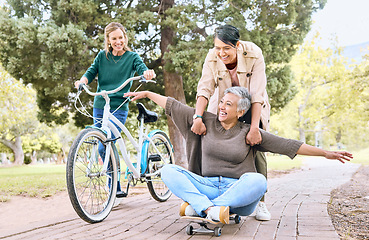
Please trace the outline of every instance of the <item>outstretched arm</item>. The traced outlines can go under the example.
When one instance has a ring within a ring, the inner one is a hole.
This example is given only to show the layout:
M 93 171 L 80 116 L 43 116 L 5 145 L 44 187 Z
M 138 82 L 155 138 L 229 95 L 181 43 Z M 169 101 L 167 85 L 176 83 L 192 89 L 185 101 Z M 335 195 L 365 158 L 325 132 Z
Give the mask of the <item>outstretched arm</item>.
M 133 101 L 144 98 L 148 98 L 153 101 L 160 106 L 164 108 L 165 108 L 167 100 L 167 97 L 161 95 L 148 91 L 142 91 L 140 92 L 129 92 L 124 94 L 124 97 L 133 97 L 131 100 Z
M 301 155 L 316 156 L 322 156 L 328 159 L 337 160 L 338 160 L 343 163 L 345 163 L 345 161 L 350 161 L 353 157 L 351 153 L 343 151 L 329 151 L 325 150 L 306 144 L 302 144 L 297 152 L 297 154 Z

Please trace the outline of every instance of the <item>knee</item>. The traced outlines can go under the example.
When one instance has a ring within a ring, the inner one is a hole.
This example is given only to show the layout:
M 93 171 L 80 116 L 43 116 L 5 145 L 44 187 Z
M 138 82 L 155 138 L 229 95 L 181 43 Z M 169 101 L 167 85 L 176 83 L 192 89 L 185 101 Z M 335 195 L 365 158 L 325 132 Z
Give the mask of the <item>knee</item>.
M 247 178 L 247 182 L 252 181 L 252 183 L 255 187 L 256 186 L 262 191 L 266 192 L 267 188 L 267 181 L 264 175 L 259 173 L 246 173 L 242 175 L 240 179 L 245 178 Z
M 177 168 L 178 166 L 171 164 L 167 164 L 163 166 L 160 171 L 162 180 L 165 182 L 167 180 L 173 179 L 173 173 L 174 175 L 177 171 Z

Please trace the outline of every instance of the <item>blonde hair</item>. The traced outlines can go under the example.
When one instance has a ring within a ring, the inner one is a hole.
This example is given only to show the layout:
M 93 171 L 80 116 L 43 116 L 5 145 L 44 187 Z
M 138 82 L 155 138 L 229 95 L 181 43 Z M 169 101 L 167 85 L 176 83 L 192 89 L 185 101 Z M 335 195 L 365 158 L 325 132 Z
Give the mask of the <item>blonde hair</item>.
M 128 38 L 125 29 L 123 25 L 117 22 L 111 22 L 105 27 L 104 32 L 104 48 L 106 55 L 107 59 L 108 57 L 108 53 L 111 52 L 112 52 L 113 48 L 110 46 L 109 45 L 108 41 L 110 33 L 118 29 L 119 29 L 123 32 L 124 40 L 125 40 L 124 43 L 123 50 L 126 51 L 131 51 L 131 50 L 128 46 Z

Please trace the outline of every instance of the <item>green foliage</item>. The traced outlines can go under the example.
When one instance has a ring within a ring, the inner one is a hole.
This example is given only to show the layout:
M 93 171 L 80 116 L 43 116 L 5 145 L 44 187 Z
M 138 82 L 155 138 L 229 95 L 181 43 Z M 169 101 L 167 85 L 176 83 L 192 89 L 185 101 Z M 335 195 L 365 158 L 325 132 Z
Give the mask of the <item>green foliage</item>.
M 156 70 L 159 81 L 158 85 L 149 89 L 163 94 L 162 71 L 176 72 L 182 76 L 184 93 L 189 104 L 195 101 L 196 87 L 201 74 L 202 64 L 208 49 L 212 47 L 212 31 L 216 26 L 226 23 L 232 24 L 240 29 L 241 39 L 254 42 L 263 49 L 268 71 L 268 89 L 272 107 L 277 111 L 291 99 L 295 92 L 291 79 L 291 73 L 286 65 L 289 61 L 310 28 L 312 13 L 325 5 L 326 0 L 290 0 L 260 1 L 250 0 L 192 1 L 182 0 L 176 1 L 173 7 L 169 8 L 165 1 L 127 1 L 77 0 L 73 1 L 35 0 L 8 0 L 8 8 L 0 9 L 0 59 L 7 71 L 16 78 L 32 84 L 37 91 L 37 101 L 39 108 L 38 118 L 46 122 L 64 123 L 68 121 L 67 112 L 74 112 L 69 92 L 74 92 L 73 82 L 81 77 L 92 61 L 99 49 L 103 47 L 103 29 L 111 20 L 120 22 L 127 27 L 130 47 L 141 55 L 149 67 Z M 162 38 L 161 32 L 168 27 L 174 31 L 174 37 Z M 82 126 L 90 121 L 78 115 L 75 119 L 77 125 Z M 170 52 L 161 52 L 160 48 L 161 44 L 170 44 Z M 91 99 L 86 96 L 83 100 L 90 106 Z M 164 38 L 170 42 L 163 42 Z
M 37 125 L 36 111 L 37 109 L 35 98 L 36 92 L 29 86 L 25 86 L 20 82 L 11 77 L 11 76 L 0 68 L 0 81 L 1 85 L 0 92 L 0 122 L 2 123 L 0 126 L 0 139 L 12 141 L 11 140 L 18 136 L 21 136 L 30 133 L 34 131 Z
M 367 145 L 366 137 L 368 133 L 368 108 L 367 106 L 369 93 L 368 82 L 368 61 L 364 61 L 360 64 L 355 66 L 347 67 L 347 60 L 340 56 L 341 49 L 338 47 L 334 49 L 324 49 L 315 46 L 314 40 L 303 45 L 301 49 L 291 62 L 291 67 L 295 76 L 294 83 L 299 91 L 294 99 L 285 107 L 281 113 L 272 116 L 271 125 L 272 131 L 281 136 L 297 139 L 304 140 L 308 143 L 314 145 L 316 137 L 315 134 L 322 134 L 323 143 L 325 148 L 332 146 L 336 149 L 339 145 L 354 148 L 359 148 Z

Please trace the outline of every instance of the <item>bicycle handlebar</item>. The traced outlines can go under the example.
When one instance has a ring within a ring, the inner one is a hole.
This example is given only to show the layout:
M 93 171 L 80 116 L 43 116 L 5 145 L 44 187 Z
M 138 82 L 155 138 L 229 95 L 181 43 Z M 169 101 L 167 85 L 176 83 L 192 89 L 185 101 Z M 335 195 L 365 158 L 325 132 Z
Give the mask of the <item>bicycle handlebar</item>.
M 142 74 L 141 76 L 133 77 L 126 80 L 122 85 L 115 89 L 108 91 L 102 90 L 104 91 L 98 92 L 91 92 L 84 83 L 81 83 L 78 88 L 79 93 L 81 90 L 82 92 L 82 87 L 89 95 L 93 96 L 106 95 L 118 92 L 119 91 L 125 87 L 126 85 L 132 81 L 139 80 L 140 83 L 146 83 L 151 82 L 156 83 L 156 81 L 152 80 L 146 80 Z

